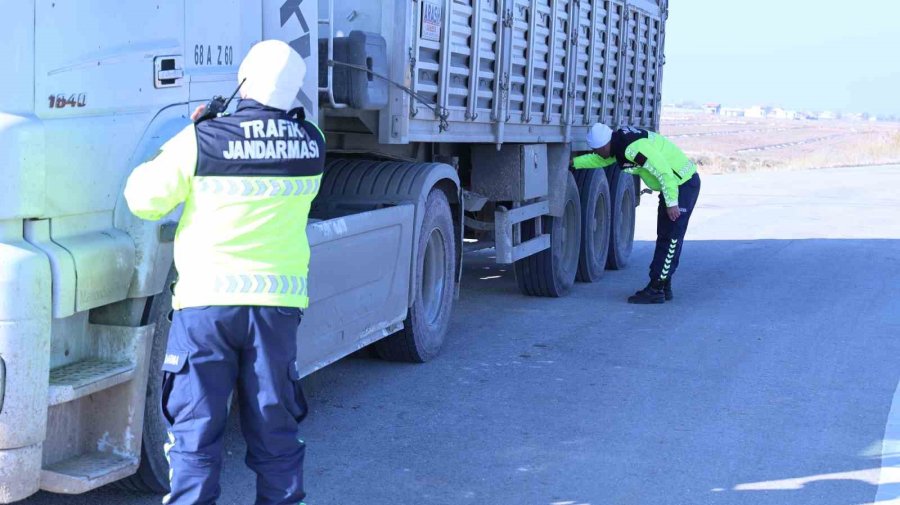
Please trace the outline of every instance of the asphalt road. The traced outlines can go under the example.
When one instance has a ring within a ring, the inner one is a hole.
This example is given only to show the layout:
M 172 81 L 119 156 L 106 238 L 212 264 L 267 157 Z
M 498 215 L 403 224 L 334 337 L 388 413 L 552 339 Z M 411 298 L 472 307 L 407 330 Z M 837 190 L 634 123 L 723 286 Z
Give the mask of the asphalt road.
M 890 414 L 900 374 L 900 166 L 706 177 L 675 282 L 675 301 L 662 306 L 638 307 L 625 304 L 624 298 L 645 283 L 655 225 L 655 197 L 644 196 L 632 265 L 625 271 L 608 273 L 600 284 L 578 285 L 567 299 L 534 299 L 518 295 L 511 269 L 492 265 L 489 253 L 470 257 L 448 342 L 439 358 L 425 365 L 394 364 L 359 355 L 343 360 L 307 379 L 312 412 L 300 431 L 308 444 L 306 471 L 309 505 L 434 505 L 779 504 L 852 505 L 900 498 L 900 405 Z M 243 465 L 243 445 L 235 422 L 229 431 L 221 504 L 252 504 L 254 477 Z M 111 504 L 156 504 L 159 499 L 105 489 L 78 498 L 41 494 L 24 502 L 30 505 Z

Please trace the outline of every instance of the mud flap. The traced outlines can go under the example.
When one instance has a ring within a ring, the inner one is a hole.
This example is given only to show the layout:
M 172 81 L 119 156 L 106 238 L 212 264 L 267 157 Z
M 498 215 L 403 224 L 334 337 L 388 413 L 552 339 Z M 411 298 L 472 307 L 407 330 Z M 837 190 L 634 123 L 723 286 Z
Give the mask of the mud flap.
M 311 223 L 307 229 L 311 250 L 311 259 L 309 279 L 311 305 L 305 312 L 303 322 L 298 331 L 298 374 L 302 377 L 400 329 L 408 311 L 412 248 L 414 233 L 414 205 L 405 204 Z

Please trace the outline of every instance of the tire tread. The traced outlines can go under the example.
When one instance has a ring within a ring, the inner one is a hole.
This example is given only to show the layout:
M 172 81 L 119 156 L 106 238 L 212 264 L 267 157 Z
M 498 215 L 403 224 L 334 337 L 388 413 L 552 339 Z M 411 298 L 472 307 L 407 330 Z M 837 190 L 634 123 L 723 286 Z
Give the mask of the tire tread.
M 609 270 L 621 270 L 627 267 L 631 252 L 630 248 L 626 251 L 620 251 L 617 246 L 618 242 L 617 237 L 619 226 L 617 221 L 620 189 L 624 192 L 630 186 L 632 193 L 632 199 L 635 200 L 633 179 L 622 171 L 620 167 L 615 167 L 607 172 L 610 190 L 611 211 L 609 251 L 607 258 L 606 268 Z M 631 232 L 633 236 L 634 231 L 632 228 Z
M 521 292 L 527 296 L 544 297 L 561 297 L 568 293 L 571 287 L 555 277 L 556 273 L 554 266 L 552 246 L 551 248 L 515 262 L 514 269 L 519 287 Z M 580 220 L 580 202 L 575 175 L 570 173 L 568 179 L 567 198 L 572 198 L 579 210 L 576 214 Z M 538 234 L 533 224 L 522 226 L 522 242 L 532 239 Z M 544 224 L 549 219 L 560 219 L 545 216 L 542 220 L 542 227 L 549 228 Z M 577 235 L 579 239 L 581 235 L 579 231 Z
M 423 363 L 429 360 L 432 356 L 424 355 L 419 349 L 416 343 L 417 339 L 415 329 L 417 322 L 413 313 L 414 308 L 410 308 L 409 313 L 404 323 L 403 329 L 378 341 L 373 346 L 377 355 L 383 360 L 414 363 Z M 428 220 L 428 212 L 441 212 L 435 219 L 449 220 L 448 240 L 454 240 L 452 220 L 448 199 L 442 190 L 436 188 L 431 190 L 426 200 L 426 217 L 423 221 L 423 227 Z M 418 257 L 413 275 L 418 276 Z M 424 254 L 424 248 L 420 246 L 418 254 Z M 450 249 L 455 251 L 455 245 L 451 242 Z M 446 286 L 446 289 L 452 289 L 452 281 L 450 286 Z M 455 267 L 449 270 L 455 273 Z
M 581 200 L 582 237 L 576 281 L 586 283 L 598 282 L 604 273 L 607 265 L 609 250 L 608 242 L 611 238 L 611 196 L 606 174 L 597 170 L 574 170 Z M 596 251 L 591 234 L 597 202 L 596 201 L 600 194 L 605 195 L 607 203 L 607 214 L 604 222 L 607 228 L 599 232 L 607 234 L 607 244 L 602 251 Z

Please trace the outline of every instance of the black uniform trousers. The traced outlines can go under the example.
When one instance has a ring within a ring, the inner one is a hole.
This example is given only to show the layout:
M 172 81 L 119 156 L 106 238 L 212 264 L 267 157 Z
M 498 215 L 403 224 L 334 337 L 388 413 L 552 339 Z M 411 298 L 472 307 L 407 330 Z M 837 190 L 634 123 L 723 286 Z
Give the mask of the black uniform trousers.
M 299 308 L 245 306 L 193 307 L 175 311 L 164 362 L 163 411 L 169 426 L 169 440 L 164 449 L 170 464 L 171 491 L 163 500 L 167 505 L 213 505 L 220 496 L 219 478 L 223 463 L 222 454 L 230 394 L 236 390 L 242 431 L 247 444 L 246 464 L 257 474 L 255 505 L 296 505 L 304 499 L 302 468 L 306 446 L 298 436 L 298 425 L 307 413 L 307 405 L 301 388 L 296 364 L 298 327 L 302 313 Z
M 650 275 L 651 281 L 665 282 L 671 279 L 677 269 L 688 224 L 698 198 L 701 184 L 699 174 L 695 173 L 691 178 L 683 183 L 679 188 L 678 204 L 681 212 L 680 217 L 674 222 L 667 215 L 667 206 L 661 193 L 659 197 L 656 246 L 653 260 L 650 266 Z

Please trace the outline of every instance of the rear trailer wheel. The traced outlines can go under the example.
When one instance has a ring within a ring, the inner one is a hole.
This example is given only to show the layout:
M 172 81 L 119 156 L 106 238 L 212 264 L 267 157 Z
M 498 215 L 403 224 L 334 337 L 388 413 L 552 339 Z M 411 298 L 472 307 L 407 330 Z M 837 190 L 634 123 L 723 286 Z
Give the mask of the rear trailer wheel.
M 156 324 L 149 367 L 146 402 L 145 406 L 140 465 L 137 473 L 116 483 L 118 487 L 136 492 L 158 494 L 166 494 L 169 490 L 169 466 L 163 448 L 167 440 L 167 427 L 161 411 L 162 364 L 164 360 L 169 331 L 171 324 L 172 296 L 171 287 L 177 276 L 173 267 L 166 282 L 166 289 L 148 302 L 147 319 L 144 324 Z
M 580 282 L 596 282 L 602 277 L 605 271 L 609 249 L 611 222 L 610 188 L 605 173 L 598 170 L 579 170 L 574 173 L 580 196 L 582 233 L 580 253 L 576 280 Z
M 635 206 L 636 202 L 634 181 L 632 176 L 624 173 L 618 168 L 608 173 L 612 197 L 611 206 L 612 212 L 611 229 L 607 262 L 607 268 L 613 270 L 624 269 L 628 264 L 633 247 L 635 224 Z
M 418 238 L 417 254 L 414 271 L 416 296 L 404 324 L 404 329 L 375 343 L 374 347 L 377 354 L 385 360 L 423 363 L 433 358 L 439 353 L 447 333 L 454 299 L 455 255 L 456 248 L 452 215 L 446 195 L 440 189 L 433 189 L 428 196 L 425 206 L 423 222 Z
M 568 293 L 574 283 L 578 267 L 582 233 L 581 228 L 581 207 L 578 189 L 574 176 L 570 172 L 568 176 L 563 217 L 558 218 L 547 216 L 541 218 L 543 233 L 550 233 L 551 245 L 549 249 L 515 262 L 514 268 L 519 287 L 522 293 L 530 296 L 561 297 Z M 536 236 L 533 221 L 521 225 L 521 238 L 523 242 Z

